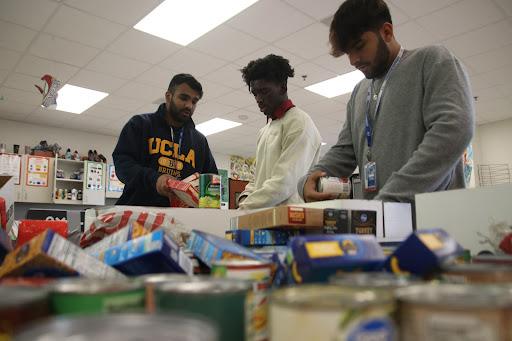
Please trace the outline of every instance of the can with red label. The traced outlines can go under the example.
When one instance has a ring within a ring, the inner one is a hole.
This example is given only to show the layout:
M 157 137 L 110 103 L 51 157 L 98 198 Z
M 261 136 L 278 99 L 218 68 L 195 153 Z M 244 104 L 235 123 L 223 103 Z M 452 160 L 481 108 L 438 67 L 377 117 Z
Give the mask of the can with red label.
M 271 269 L 271 263 L 266 261 L 243 259 L 225 259 L 212 262 L 211 275 L 215 277 L 223 277 L 251 281 L 253 290 L 251 295 L 252 297 L 252 325 L 253 327 L 252 340 L 257 341 L 265 341 L 269 339 L 268 322 L 268 291 L 270 287 Z
M 318 179 L 317 187 L 317 191 L 323 193 L 331 193 L 337 196 L 336 199 L 350 199 L 351 185 L 349 178 L 333 177 L 322 177 Z

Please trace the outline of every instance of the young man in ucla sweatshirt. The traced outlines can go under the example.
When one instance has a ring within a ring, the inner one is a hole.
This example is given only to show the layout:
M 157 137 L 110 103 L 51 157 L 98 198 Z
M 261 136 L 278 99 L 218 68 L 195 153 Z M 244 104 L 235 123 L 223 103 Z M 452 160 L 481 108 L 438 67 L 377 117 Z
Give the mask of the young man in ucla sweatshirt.
M 190 74 L 179 74 L 174 76 L 165 94 L 166 102 L 161 104 L 155 113 L 143 114 L 133 116 L 124 127 L 121 133 L 116 147 L 112 155 L 116 169 L 116 175 L 125 185 L 122 196 L 117 201 L 117 205 L 149 206 L 170 207 L 170 198 L 175 196 L 167 186 L 167 180 L 171 178 L 181 180 L 195 173 L 218 173 L 215 161 L 211 153 L 206 137 L 196 129 L 192 117 L 198 102 L 201 98 L 203 93 L 201 84 Z

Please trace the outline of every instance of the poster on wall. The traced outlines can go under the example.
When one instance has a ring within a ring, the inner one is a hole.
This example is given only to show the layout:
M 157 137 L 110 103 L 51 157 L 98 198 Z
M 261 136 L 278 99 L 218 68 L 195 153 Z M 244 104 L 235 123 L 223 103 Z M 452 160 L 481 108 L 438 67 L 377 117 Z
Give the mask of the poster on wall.
M 219 175 L 221 175 L 221 202 L 228 202 L 229 198 L 228 171 L 223 169 L 219 169 Z
M 103 170 L 102 163 L 94 162 L 87 162 L 86 179 L 86 186 L 85 188 L 89 190 L 101 190 L 103 189 L 102 182 L 102 174 Z
M 48 157 L 28 156 L 27 161 L 26 186 L 44 187 L 48 187 L 49 171 L 49 164 L 50 160 Z
M 108 182 L 108 191 L 115 192 L 123 192 L 124 187 L 124 183 L 121 182 L 117 177 L 115 171 L 115 166 L 113 165 L 109 165 L 109 174 L 107 182 Z
M 15 185 L 20 185 L 21 181 L 21 171 L 22 155 L 5 153 L 0 153 L 0 174 L 5 175 L 9 175 L 13 177 Z
M 465 183 L 466 187 L 469 187 L 471 182 L 471 176 L 473 168 L 473 156 L 471 143 L 466 150 L 463 155 L 463 163 L 464 175 Z
M 235 180 L 250 181 L 254 177 L 255 167 L 254 162 L 256 158 L 245 158 L 241 156 L 234 155 L 230 155 L 230 178 Z

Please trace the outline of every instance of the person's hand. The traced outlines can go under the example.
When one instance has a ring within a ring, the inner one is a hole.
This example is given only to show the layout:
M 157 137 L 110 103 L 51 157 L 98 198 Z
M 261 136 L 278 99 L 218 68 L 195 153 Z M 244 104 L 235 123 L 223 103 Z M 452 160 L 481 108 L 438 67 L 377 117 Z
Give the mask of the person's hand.
M 158 193 L 159 194 L 167 197 L 172 198 L 176 197 L 176 195 L 172 190 L 172 189 L 167 186 L 167 180 L 170 179 L 175 179 L 175 178 L 167 174 L 162 174 L 158 179 L 156 185 L 156 189 Z
M 244 200 L 245 202 L 245 200 L 247 197 L 247 195 L 245 195 L 241 197 L 238 199 L 238 204 L 241 204 Z
M 309 176 L 306 181 L 303 192 L 304 199 L 306 203 L 311 202 L 327 200 L 335 199 L 335 195 L 331 193 L 321 193 L 316 190 L 318 181 L 318 179 L 327 175 L 327 173 L 325 172 L 316 171 Z

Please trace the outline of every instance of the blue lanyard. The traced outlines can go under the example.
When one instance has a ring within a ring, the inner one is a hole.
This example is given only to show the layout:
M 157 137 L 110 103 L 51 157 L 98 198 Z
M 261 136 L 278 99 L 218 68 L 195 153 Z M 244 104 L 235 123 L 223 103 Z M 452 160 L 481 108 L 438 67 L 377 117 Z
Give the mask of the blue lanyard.
M 181 128 L 180 133 L 178 144 L 178 151 L 177 155 L 174 155 L 174 132 L 172 126 L 170 127 L 171 131 L 171 137 L 173 145 L 173 155 L 175 156 L 174 158 L 177 163 L 179 156 L 180 155 L 181 155 L 182 142 L 184 130 L 184 127 Z M 181 178 L 178 178 L 178 180 L 181 180 Z
M 399 52 L 387 73 L 383 83 L 380 89 L 375 109 L 373 124 L 375 128 L 375 124 L 377 117 L 379 108 L 383 92 L 389 77 L 400 60 L 404 52 L 404 48 L 400 46 L 400 50 Z M 373 78 L 370 87 L 368 88 L 366 100 L 366 134 L 368 146 L 370 149 L 371 145 L 371 141 L 374 128 L 371 128 L 369 122 L 368 117 L 369 113 L 371 92 L 373 86 L 374 80 Z M 368 159 L 370 159 L 372 154 L 368 150 Z

